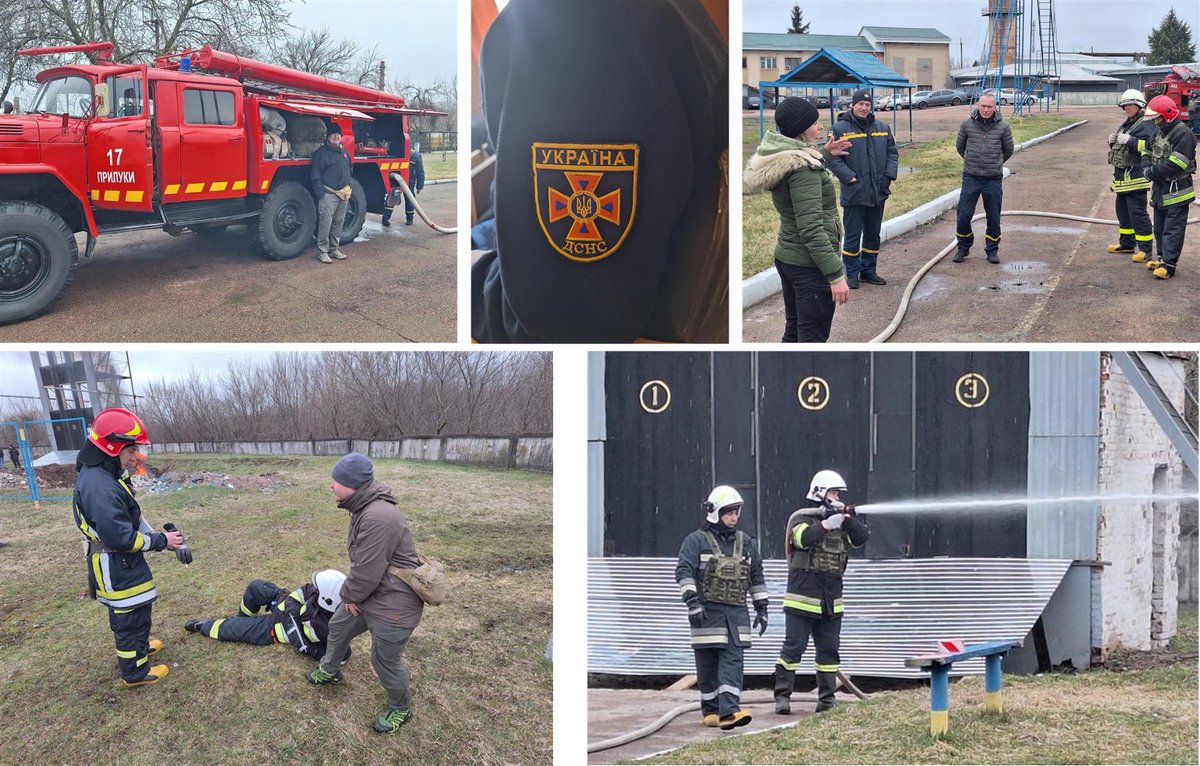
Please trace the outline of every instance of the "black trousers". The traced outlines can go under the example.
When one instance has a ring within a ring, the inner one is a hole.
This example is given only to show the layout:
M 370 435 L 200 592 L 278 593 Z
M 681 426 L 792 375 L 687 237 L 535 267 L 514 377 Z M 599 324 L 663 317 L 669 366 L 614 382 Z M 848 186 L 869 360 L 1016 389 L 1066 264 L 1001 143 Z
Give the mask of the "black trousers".
M 823 343 L 827 341 L 830 333 L 835 306 L 827 278 L 818 268 L 797 266 L 775 260 L 775 265 L 780 277 L 785 308 L 785 329 L 782 342 Z
M 141 681 L 148 673 L 150 665 L 148 661 L 149 643 L 152 620 L 152 603 L 148 603 L 126 611 L 109 608 L 109 623 L 114 636 L 118 659 L 118 666 L 123 679 L 130 682 Z
M 703 715 L 716 714 L 722 718 L 731 715 L 740 709 L 740 695 L 742 688 L 744 673 L 744 648 L 731 643 L 727 646 L 718 648 L 694 648 L 698 683 L 701 693 L 701 711 Z
M 1150 217 L 1147 208 L 1147 189 L 1116 194 L 1115 210 L 1119 224 L 1119 243 L 1122 248 L 1135 248 L 1149 255 L 1153 252 L 1153 231 Z
M 806 615 L 785 609 L 785 638 L 775 668 L 775 696 L 789 696 L 793 690 L 795 673 L 811 636 L 816 650 L 814 662 L 817 672 L 835 673 L 840 663 L 840 635 L 842 616 L 822 617 L 818 615 Z
M 1174 274 L 1182 249 L 1187 227 L 1188 210 L 1192 207 L 1188 204 L 1176 204 L 1165 208 L 1154 206 L 1154 234 L 1157 241 L 1159 259 L 1170 273 Z
M 258 645 L 271 644 L 274 640 L 274 617 L 269 613 L 270 607 L 280 599 L 287 596 L 287 592 L 272 582 L 256 578 L 249 583 L 242 597 L 241 614 L 224 618 L 203 620 L 200 625 L 200 633 L 216 640 L 243 642 Z M 266 614 L 258 614 L 264 607 L 268 610 Z

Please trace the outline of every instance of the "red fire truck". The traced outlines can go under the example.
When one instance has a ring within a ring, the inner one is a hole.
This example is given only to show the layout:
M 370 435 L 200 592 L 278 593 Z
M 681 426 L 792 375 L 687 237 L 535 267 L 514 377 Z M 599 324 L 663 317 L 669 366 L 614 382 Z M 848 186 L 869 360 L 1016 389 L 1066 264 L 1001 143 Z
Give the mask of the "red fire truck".
M 261 255 L 274 261 L 297 257 L 313 242 L 317 218 L 310 180 L 310 156 L 334 123 L 343 130 L 343 145 L 353 159 L 354 178 L 342 243 L 356 238 L 368 212 L 383 212 L 386 196 L 399 193 L 392 174 L 408 179 L 408 122 L 410 115 L 438 113 L 406 108 L 404 97 L 218 51 L 207 46 L 157 58 L 153 65 L 125 65 L 112 61 L 112 43 L 25 50 L 26 55 L 93 52 L 97 63 L 54 67 L 36 76 L 40 86 L 27 113 L 0 117 L 0 324 L 32 318 L 49 310 L 71 281 L 79 254 L 75 233 L 86 233 L 85 258 L 91 254 L 101 234 L 159 227 L 175 236 L 189 229 L 201 235 L 245 222 Z
M 1185 122 L 1190 122 L 1191 130 L 1200 137 L 1200 69 L 1181 65 L 1171 66 L 1171 72 L 1165 75 L 1162 81 L 1146 84 L 1144 97 L 1148 100 L 1159 95 L 1167 95 L 1181 110 L 1181 119 Z

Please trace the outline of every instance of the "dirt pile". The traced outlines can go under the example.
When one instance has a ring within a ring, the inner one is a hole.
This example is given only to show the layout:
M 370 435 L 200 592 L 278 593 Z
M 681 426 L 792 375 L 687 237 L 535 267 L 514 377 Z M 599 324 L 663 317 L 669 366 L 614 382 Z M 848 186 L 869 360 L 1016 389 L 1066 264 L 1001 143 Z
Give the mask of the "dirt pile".
M 133 482 L 135 489 L 153 494 L 174 491 L 188 487 L 202 486 L 257 490 L 265 494 L 272 494 L 279 488 L 292 485 L 276 472 L 253 475 L 227 475 L 209 471 L 184 472 L 174 470 L 168 466 L 157 470 L 147 465 L 147 474 L 143 476 L 135 476 Z

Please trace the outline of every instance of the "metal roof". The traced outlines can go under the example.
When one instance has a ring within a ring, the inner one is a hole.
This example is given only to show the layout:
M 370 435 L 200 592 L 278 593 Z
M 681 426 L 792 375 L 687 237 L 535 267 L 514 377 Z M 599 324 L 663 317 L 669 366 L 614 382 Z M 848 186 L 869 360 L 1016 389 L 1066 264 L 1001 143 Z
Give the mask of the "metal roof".
M 915 28 L 895 27 L 865 26 L 860 29 L 860 35 L 868 35 L 881 42 L 950 42 L 951 38 L 934 28 Z
M 884 88 L 910 88 L 912 83 L 880 62 L 873 54 L 822 48 L 803 62 L 773 82 L 760 81 L 759 86 L 861 85 Z
M 743 51 L 769 50 L 802 52 L 819 50 L 823 48 L 838 48 L 861 51 L 874 51 L 873 46 L 861 36 L 853 35 L 829 35 L 770 33 L 752 33 L 748 32 L 743 34 Z
M 905 667 L 903 660 L 935 650 L 938 639 L 962 639 L 969 643 L 999 640 L 1024 641 L 1072 563 L 1065 559 L 945 559 L 850 560 L 845 582 L 846 611 L 841 637 L 841 669 L 849 675 L 888 677 L 922 677 L 921 670 Z M 624 675 L 681 675 L 695 672 L 686 612 L 674 580 L 675 559 L 612 557 L 588 559 L 588 672 Z M 786 565 L 781 559 L 763 563 L 771 604 L 768 632 L 745 652 L 745 673 L 755 675 L 771 674 L 785 634 L 780 604 L 786 589 Z M 953 675 L 976 675 L 984 673 L 983 659 L 954 664 Z M 814 673 L 812 645 L 802 658 L 800 673 Z

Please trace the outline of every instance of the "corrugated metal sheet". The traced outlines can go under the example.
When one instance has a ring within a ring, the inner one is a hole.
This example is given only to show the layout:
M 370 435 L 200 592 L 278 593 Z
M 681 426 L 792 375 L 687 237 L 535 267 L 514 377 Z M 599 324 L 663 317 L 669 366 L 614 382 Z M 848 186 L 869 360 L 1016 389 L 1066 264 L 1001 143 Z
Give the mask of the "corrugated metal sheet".
M 1027 492 L 1030 497 L 1087 496 L 1099 494 L 1099 422 L 1100 352 L 1029 353 L 1030 408 L 1028 474 Z M 1027 519 L 1027 556 L 1046 557 L 1088 560 L 1096 558 L 1096 543 L 1098 503 L 1082 502 L 1058 505 L 1029 507 Z
M 847 674 L 884 677 L 921 677 L 920 670 L 903 667 L 903 659 L 932 651 L 938 638 L 960 638 L 970 643 L 992 640 L 1024 640 L 1070 566 L 1069 560 L 989 559 L 851 560 L 846 576 L 845 600 L 847 607 L 841 638 L 841 667 Z M 674 579 L 675 559 L 610 557 L 588 559 L 588 672 L 624 675 L 688 674 L 695 671 L 686 615 Z M 764 562 L 771 603 L 769 630 L 746 652 L 746 674 L 770 674 L 784 637 L 784 619 L 780 605 L 786 586 L 786 566 L 780 559 Z M 954 675 L 983 674 L 983 659 L 954 665 Z M 800 673 L 813 673 L 811 644 L 802 661 Z

